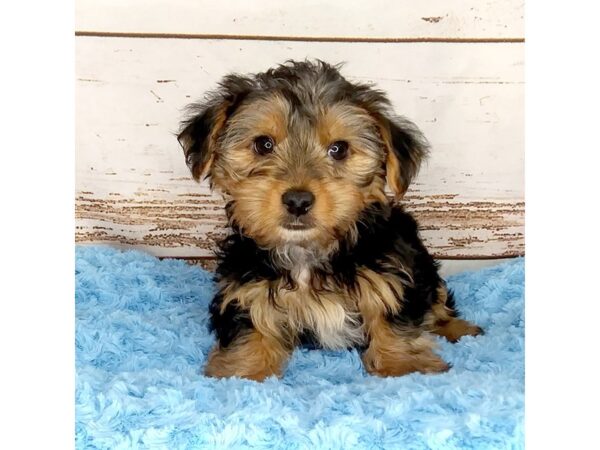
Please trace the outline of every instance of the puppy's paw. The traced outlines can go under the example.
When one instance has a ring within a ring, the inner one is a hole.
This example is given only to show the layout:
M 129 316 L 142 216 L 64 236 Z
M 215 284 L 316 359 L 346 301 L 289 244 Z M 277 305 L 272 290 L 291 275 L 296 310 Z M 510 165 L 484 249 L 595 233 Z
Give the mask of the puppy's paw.
M 382 377 L 394 376 L 395 377 L 405 375 L 413 372 L 426 373 L 442 373 L 447 371 L 452 367 L 437 355 L 430 351 L 425 351 L 416 354 L 394 355 L 392 358 L 391 355 L 382 355 L 363 358 L 366 370 L 371 374 Z
M 216 378 L 222 378 L 237 377 L 244 378 L 260 382 L 271 376 L 275 376 L 279 377 L 280 375 L 274 371 L 270 370 L 250 371 L 245 370 L 245 368 L 237 368 L 231 367 L 227 368 L 221 367 L 216 364 L 209 364 L 205 368 L 204 373 L 206 376 Z
M 463 319 L 453 318 L 453 319 L 438 325 L 432 330 L 433 333 L 445 337 L 450 342 L 455 343 L 460 340 L 461 337 L 466 336 L 476 336 L 485 334 L 482 328 Z
M 273 343 L 269 348 L 266 340 L 255 334 L 232 343 L 228 348 L 221 348 L 218 344 L 210 353 L 204 371 L 206 376 L 218 378 L 239 377 L 258 381 L 262 381 L 271 376 L 281 377 L 288 353 L 284 351 L 276 351 Z

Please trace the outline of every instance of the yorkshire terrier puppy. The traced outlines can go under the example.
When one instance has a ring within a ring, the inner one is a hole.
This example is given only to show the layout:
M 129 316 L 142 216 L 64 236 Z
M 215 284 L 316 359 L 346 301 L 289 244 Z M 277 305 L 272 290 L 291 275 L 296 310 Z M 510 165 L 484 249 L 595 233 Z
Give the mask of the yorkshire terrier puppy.
M 444 372 L 450 367 L 435 352 L 431 332 L 455 342 L 462 336 L 482 334 L 482 329 L 458 317 L 452 294 L 438 273 L 438 266 L 420 240 L 417 222 L 385 194 L 386 183 L 397 198 L 402 197 L 429 150 L 425 139 L 412 122 L 394 115 L 385 94 L 367 85 L 349 82 L 332 65 L 320 62 L 291 62 L 252 76 L 227 75 L 205 102 L 191 105 L 192 115 L 184 122 L 178 138 L 190 169 L 196 181 L 208 176 L 212 188 L 220 191 L 228 198 L 227 213 L 232 233 L 219 243 L 217 276 L 218 290 L 210 306 L 211 324 L 218 340 L 208 359 L 205 374 L 215 377 L 239 376 L 259 381 L 273 375 L 280 377 L 294 348 L 303 345 L 332 349 L 358 348 L 367 371 L 378 376 L 398 376 L 413 372 L 431 373 Z

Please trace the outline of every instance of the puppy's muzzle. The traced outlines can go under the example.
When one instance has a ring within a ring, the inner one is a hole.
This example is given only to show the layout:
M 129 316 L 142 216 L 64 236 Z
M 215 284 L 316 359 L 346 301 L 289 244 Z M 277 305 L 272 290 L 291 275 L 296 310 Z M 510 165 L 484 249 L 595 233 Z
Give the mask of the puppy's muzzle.
M 282 202 L 286 207 L 289 213 L 297 217 L 307 214 L 314 204 L 315 198 L 311 191 L 291 189 L 285 192 L 282 196 Z

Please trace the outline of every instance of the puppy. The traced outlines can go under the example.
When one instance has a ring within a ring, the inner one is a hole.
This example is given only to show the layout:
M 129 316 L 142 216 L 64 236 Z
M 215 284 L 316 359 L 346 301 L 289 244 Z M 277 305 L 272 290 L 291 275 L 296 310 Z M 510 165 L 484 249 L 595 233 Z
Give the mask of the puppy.
M 452 294 L 438 273 L 438 266 L 421 242 L 416 221 L 386 196 L 386 183 L 398 199 L 404 194 L 428 152 L 427 142 L 414 124 L 393 114 L 385 94 L 367 85 L 348 82 L 335 67 L 323 62 L 291 62 L 252 76 L 227 75 L 205 102 L 191 105 L 192 116 L 183 123 L 178 139 L 195 180 L 209 177 L 211 188 L 220 190 L 228 200 L 226 210 L 232 233 L 219 243 L 217 276 L 218 290 L 210 306 L 211 324 L 218 341 L 208 357 L 205 374 L 214 377 L 243 377 L 259 381 L 273 375 L 280 377 L 294 348 L 303 345 L 332 349 L 359 348 L 367 372 L 380 376 L 400 376 L 411 372 L 434 373 L 447 371 L 449 367 L 435 352 L 431 332 L 455 342 L 462 336 L 482 334 L 482 329 L 458 317 Z

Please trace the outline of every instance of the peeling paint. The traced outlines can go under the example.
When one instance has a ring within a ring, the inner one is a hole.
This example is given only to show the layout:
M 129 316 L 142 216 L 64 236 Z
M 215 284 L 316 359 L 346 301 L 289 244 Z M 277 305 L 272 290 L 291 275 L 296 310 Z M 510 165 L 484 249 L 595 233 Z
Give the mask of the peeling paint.
M 429 23 L 437 23 L 441 21 L 444 17 L 442 16 L 437 16 L 435 17 L 422 17 L 421 20 L 422 20 Z

